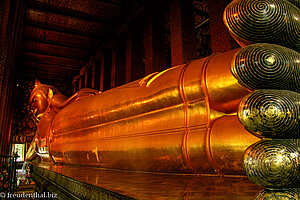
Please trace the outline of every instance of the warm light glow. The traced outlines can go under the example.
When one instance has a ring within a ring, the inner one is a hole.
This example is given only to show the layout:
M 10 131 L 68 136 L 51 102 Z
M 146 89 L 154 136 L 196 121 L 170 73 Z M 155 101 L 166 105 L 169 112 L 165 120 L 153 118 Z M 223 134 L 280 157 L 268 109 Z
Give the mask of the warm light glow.
M 273 64 L 274 64 L 275 60 L 274 56 L 269 56 L 266 60 L 268 63 Z
M 275 5 L 274 4 L 270 4 L 270 7 L 275 8 Z
M 174 67 L 173 67 L 165 70 L 157 74 L 153 77 L 147 82 L 146 87 L 149 87 L 152 82 L 160 76 L 168 71 L 169 71 L 177 67 L 178 66 Z
M 240 123 L 235 113 L 239 100 L 249 91 L 240 85 L 230 72 L 230 64 L 236 52 L 232 51 L 228 54 L 218 54 L 211 57 L 209 63 L 204 59 L 197 60 L 185 65 L 179 65 L 156 74 L 152 74 L 147 77 L 107 91 L 100 95 L 90 96 L 65 105 L 65 101 L 70 102 L 70 99 L 55 102 L 61 94 L 52 93 L 48 86 L 41 84 L 32 95 L 37 98 L 37 104 L 48 109 L 38 109 L 43 114 L 38 126 L 36 147 L 32 152 L 46 160 L 49 156 L 45 155 L 50 153 L 54 161 L 67 164 L 90 165 L 101 167 L 143 171 L 164 172 L 174 172 L 189 173 L 193 170 L 201 172 L 204 167 L 212 166 L 204 172 L 213 174 L 219 172 L 230 175 L 233 169 L 240 174 L 244 173 L 241 157 L 247 147 L 259 139 L 248 133 Z M 223 106 L 220 110 L 210 107 L 214 104 Z M 51 137 L 51 143 L 43 138 L 49 138 L 49 133 L 53 133 Z M 231 111 L 226 114 L 221 110 L 226 108 Z M 229 160 L 224 160 L 222 154 L 226 154 Z M 214 160 L 222 160 L 220 164 Z M 53 101 L 48 101 L 51 96 Z M 231 156 L 232 152 L 237 155 Z

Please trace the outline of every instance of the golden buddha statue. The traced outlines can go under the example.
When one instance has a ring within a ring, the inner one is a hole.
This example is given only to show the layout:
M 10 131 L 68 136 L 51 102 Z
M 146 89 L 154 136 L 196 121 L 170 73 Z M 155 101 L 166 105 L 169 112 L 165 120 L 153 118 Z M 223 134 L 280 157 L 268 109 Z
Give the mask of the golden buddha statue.
M 289 43 L 282 42 L 288 34 L 286 30 L 280 33 L 275 40 L 269 39 L 265 41 L 274 44 L 258 43 L 253 37 L 243 38 L 244 31 L 235 31 L 236 27 L 243 28 L 243 26 L 233 26 L 232 20 L 242 19 L 245 13 L 237 10 L 244 3 L 249 6 L 263 1 L 246 0 L 232 2 L 225 11 L 224 20 L 230 31 L 243 47 L 224 53 L 215 55 L 170 68 L 162 72 L 150 74 L 144 78 L 101 93 L 93 90 L 83 89 L 68 99 L 56 91 L 53 87 L 40 84 L 33 91 L 30 98 L 32 109 L 40 119 L 35 138 L 27 155 L 27 160 L 33 160 L 38 154 L 44 159 L 59 163 L 96 166 L 108 168 L 140 171 L 203 174 L 245 174 L 243 166 L 243 157 L 247 147 L 259 141 L 263 137 L 295 138 L 299 137 L 299 127 L 300 55 L 296 50 L 299 50 L 299 34 L 300 26 L 299 21 L 294 18 L 299 15 L 299 9 L 288 2 L 284 0 L 263 3 L 266 9 L 282 9 L 289 8 L 287 17 L 291 18 L 293 29 L 298 31 L 296 35 L 290 34 Z M 279 21 L 266 21 L 266 25 L 272 26 Z M 276 44 L 285 45 L 295 50 L 288 49 Z M 258 13 L 262 8 L 258 6 Z M 251 9 L 256 10 L 254 5 Z M 297 154 L 294 159 L 298 159 Z

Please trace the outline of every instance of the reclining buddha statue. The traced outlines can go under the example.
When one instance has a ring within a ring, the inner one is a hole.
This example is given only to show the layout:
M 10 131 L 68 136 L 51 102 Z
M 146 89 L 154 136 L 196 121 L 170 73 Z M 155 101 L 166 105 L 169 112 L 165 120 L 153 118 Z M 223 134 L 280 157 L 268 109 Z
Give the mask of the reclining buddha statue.
M 106 168 L 153 172 L 204 174 L 245 174 L 243 167 L 243 157 L 247 147 L 263 138 L 299 138 L 299 129 L 300 53 L 300 11 L 296 6 L 285 0 L 234 0 L 224 11 L 224 21 L 230 32 L 242 47 L 225 53 L 217 54 L 168 69 L 160 73 L 156 72 L 143 78 L 103 92 L 87 89 L 82 89 L 68 99 L 51 86 L 37 84 L 31 94 L 30 100 L 31 108 L 40 119 L 35 138 L 27 154 L 27 160 L 32 161 L 38 156 L 45 160 L 58 163 L 97 166 Z

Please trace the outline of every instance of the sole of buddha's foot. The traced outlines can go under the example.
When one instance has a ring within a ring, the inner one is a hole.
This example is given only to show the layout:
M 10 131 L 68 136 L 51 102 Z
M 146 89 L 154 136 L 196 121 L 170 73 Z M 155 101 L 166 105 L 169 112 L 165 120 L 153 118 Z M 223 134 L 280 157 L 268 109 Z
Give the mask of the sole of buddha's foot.
M 243 48 L 236 53 L 231 66 L 231 71 L 233 75 L 238 81 L 242 85 L 252 90 L 259 89 L 277 89 L 290 90 L 300 92 L 300 53 L 284 47 L 277 45 L 270 44 L 264 43 L 258 43 Z
M 300 9 L 296 7 L 300 1 L 294 0 L 295 5 L 285 0 L 235 0 L 227 6 L 224 12 L 224 22 L 231 34 L 235 39 L 242 46 L 253 43 L 263 42 L 281 45 L 295 50 L 299 52 L 300 50 Z
M 297 139 L 300 138 L 300 128 L 299 124 L 300 114 L 300 94 L 291 91 L 283 90 L 257 90 L 245 96 L 241 101 L 239 107 L 238 113 L 238 117 L 241 123 L 249 132 L 261 137 L 272 138 L 293 138 Z
M 300 180 L 299 155 L 299 140 L 284 140 L 262 140 L 250 146 L 246 151 L 244 157 L 243 163 L 246 174 L 252 182 L 263 187 L 273 189 L 279 189 L 297 186 Z

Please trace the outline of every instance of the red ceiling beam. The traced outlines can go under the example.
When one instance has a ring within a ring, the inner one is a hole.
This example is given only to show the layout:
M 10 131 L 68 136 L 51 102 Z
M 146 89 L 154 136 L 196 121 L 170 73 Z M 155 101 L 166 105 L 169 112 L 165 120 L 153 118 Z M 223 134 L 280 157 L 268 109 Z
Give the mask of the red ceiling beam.
M 31 49 L 25 48 L 24 47 L 23 52 L 27 53 L 31 53 L 36 55 L 39 56 L 47 56 L 58 57 L 59 59 L 62 58 L 70 59 L 75 60 L 87 62 L 87 59 L 81 58 L 79 57 L 81 56 L 72 56 L 59 54 L 54 52 L 46 51 L 42 51 L 38 49 Z
M 48 45 L 55 46 L 63 48 L 76 49 L 78 50 L 92 53 L 93 52 L 93 48 L 78 46 L 80 45 L 76 46 L 73 44 L 66 43 L 62 42 L 59 42 L 52 40 L 51 41 L 49 40 L 34 36 L 25 36 L 27 35 L 23 36 L 23 40 L 26 41 L 34 42 L 35 43 Z
M 47 79 L 54 79 L 65 80 L 65 81 L 69 80 L 70 84 L 73 77 L 74 77 L 74 73 L 70 74 L 65 74 L 67 73 L 62 74 L 58 72 L 51 72 L 43 70 L 36 70 L 30 69 L 32 70 L 24 70 L 24 73 L 26 73 L 25 77 L 33 77 L 38 79 L 42 78 Z
M 128 1 L 124 1 L 112 0 L 97 0 L 95 1 L 101 2 L 107 4 L 113 5 L 121 8 L 127 8 L 128 6 Z
M 132 4 L 130 1 L 105 0 L 93 0 L 85 1 L 87 0 L 81 1 L 77 0 L 77 1 L 71 4 L 69 0 L 63 0 L 49 1 L 45 2 L 44 0 L 27 0 L 27 7 L 57 14 L 61 14 L 67 16 L 91 22 L 101 23 L 102 24 L 107 25 L 107 23 L 111 24 L 114 20 L 119 18 L 128 11 Z
M 75 57 L 80 59 L 87 60 L 93 52 L 93 51 L 82 50 L 80 49 L 67 47 L 44 43 L 31 41 L 27 40 L 24 40 L 23 43 L 23 48 L 27 50 L 35 51 L 38 53 L 48 53 L 51 55 L 56 55 L 58 54 L 62 56 L 63 57 L 68 57 L 72 58 Z
M 34 0 L 30 0 L 28 1 L 27 2 L 27 6 L 28 8 L 32 8 L 48 12 L 59 14 L 76 18 L 88 21 L 93 22 L 104 24 L 106 23 L 106 22 L 100 19 L 98 18 L 100 17 L 84 12 L 80 12 L 80 11 L 69 8 L 64 8 L 62 3 L 61 6 L 57 6 L 53 4 L 48 4 L 50 3 Z
M 47 41 L 50 43 L 58 44 L 64 45 L 70 47 L 83 49 L 87 49 L 89 50 L 94 49 L 98 46 L 97 44 L 101 41 L 87 37 L 79 36 L 66 33 L 56 32 L 58 31 L 47 30 L 45 29 L 32 26 L 25 26 L 24 33 L 24 39 L 28 39 L 36 41 L 42 40 L 40 41 Z
M 28 9 L 26 12 L 26 23 L 29 24 L 44 27 L 48 27 L 57 31 L 72 33 L 83 36 L 88 37 L 95 37 L 102 34 L 106 31 L 108 30 L 111 25 L 108 24 L 104 25 L 101 23 L 87 21 L 60 14 L 53 13 L 42 11 L 35 9 Z
M 71 67 L 59 65 L 51 64 L 42 63 L 36 64 L 35 62 L 31 61 L 24 61 L 20 63 L 20 67 L 22 67 L 22 69 L 35 69 L 37 68 L 43 70 L 47 70 L 57 72 L 61 72 L 61 73 L 65 72 L 69 72 L 71 73 L 75 72 L 79 73 L 77 72 L 81 69 L 77 68 Z
M 69 29 L 65 29 L 61 27 L 57 27 L 50 24 L 45 24 L 38 22 L 29 21 L 24 25 L 37 28 L 42 28 L 40 29 L 46 30 L 58 32 L 72 35 L 76 36 L 87 37 L 92 39 L 96 39 L 100 37 L 95 34 L 92 34 L 86 33 L 83 31 L 73 30 Z
M 26 52 L 23 52 L 22 57 L 24 61 L 32 61 L 36 63 L 52 64 L 57 65 L 68 66 L 73 67 L 71 66 L 81 68 L 83 64 L 87 63 L 86 62 L 82 60 L 71 59 L 69 58 L 58 57 L 47 55 L 38 54 Z

